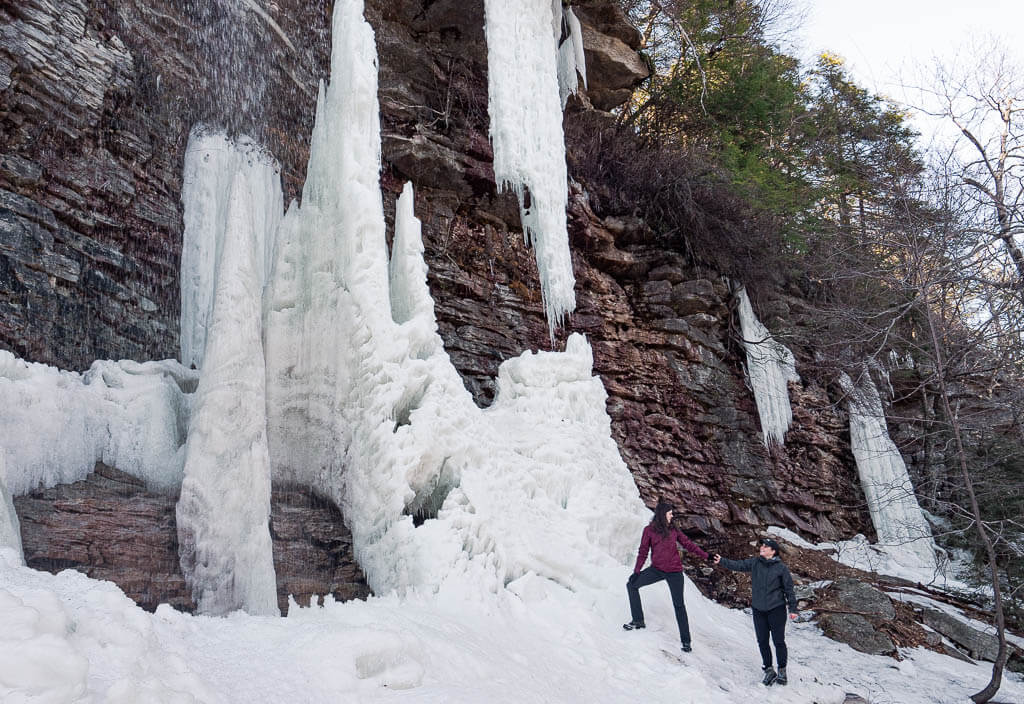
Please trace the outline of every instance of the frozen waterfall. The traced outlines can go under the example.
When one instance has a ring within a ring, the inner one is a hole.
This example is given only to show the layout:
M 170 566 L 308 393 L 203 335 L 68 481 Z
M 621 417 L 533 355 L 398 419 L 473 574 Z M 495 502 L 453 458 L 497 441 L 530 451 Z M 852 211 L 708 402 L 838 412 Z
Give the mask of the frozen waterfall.
M 184 193 L 186 232 L 182 255 L 182 358 L 199 371 L 171 362 L 96 362 L 85 375 L 29 364 L 0 351 L 0 413 L 6 488 L 11 495 L 84 478 L 99 460 L 142 478 L 153 488 L 181 492 L 177 512 L 183 570 L 202 613 L 219 614 L 240 608 L 255 614 L 276 614 L 277 597 L 268 527 L 270 481 L 306 487 L 338 504 L 352 533 L 356 556 L 375 592 L 425 592 L 486 599 L 506 592 L 537 599 L 560 586 L 576 592 L 603 588 L 629 559 L 648 512 L 611 435 L 604 385 L 593 374 L 592 348 L 583 336 L 570 335 L 564 352 L 525 352 L 499 366 L 496 399 L 486 411 L 475 406 L 438 333 L 411 183 L 397 203 L 393 251 L 388 253 L 381 190 L 375 42 L 358 0 L 335 3 L 331 82 L 321 86 L 303 200 L 284 211 L 275 164 L 250 142 L 196 129 L 187 148 Z M 0 541 L 11 543 L 9 501 L 0 489 Z M 554 61 L 550 62 L 551 97 L 557 106 Z M 546 23 L 547 56 L 551 58 L 551 25 Z M 564 156 L 559 150 L 564 195 Z
M 754 314 L 745 288 L 740 288 L 737 294 L 738 302 L 738 311 L 744 348 L 747 356 L 747 370 L 750 384 L 754 394 L 763 433 L 763 442 L 767 446 L 784 444 L 784 437 L 792 422 L 792 410 L 789 397 L 788 381 L 800 382 L 796 372 L 794 356 L 789 349 L 772 338 L 770 333 Z
M 488 411 L 478 410 L 443 348 L 435 322 L 411 186 L 407 185 L 397 205 L 394 245 L 389 260 L 378 180 L 380 161 L 375 49 L 372 31 L 361 15 L 361 3 L 350 1 L 335 6 L 331 83 L 322 86 L 302 207 L 290 207 L 279 232 L 275 263 L 264 306 L 267 371 L 268 438 L 275 479 L 308 485 L 341 506 L 353 535 L 356 554 L 374 591 L 438 588 L 454 579 L 490 592 L 530 572 L 567 585 L 579 579 L 579 570 L 565 563 L 566 553 L 593 565 L 613 565 L 627 557 L 644 513 L 636 488 L 611 436 L 603 386 L 592 374 L 589 344 L 573 336 L 565 353 L 526 354 L 501 366 L 498 398 Z M 534 517 L 522 531 L 523 516 Z M 559 215 L 564 233 L 564 206 Z
M 855 384 L 846 373 L 841 375 L 840 384 L 848 396 L 851 444 L 869 510 L 878 538 L 879 545 L 895 555 L 903 564 L 934 569 L 936 564 L 931 529 L 920 508 L 903 459 L 888 433 L 882 400 L 865 364 Z
M 273 236 L 282 217 L 282 196 L 279 176 L 275 165 L 256 144 L 243 136 L 233 141 L 197 128 L 190 137 L 184 167 L 182 193 L 184 228 L 180 273 L 181 286 L 180 343 L 182 364 L 201 369 L 206 341 L 212 318 L 217 272 L 225 242 L 224 235 L 234 214 L 227 207 L 232 198 L 247 198 L 245 217 L 252 219 L 252 228 L 258 239 L 253 245 L 261 272 L 269 269 L 274 247 Z
M 574 279 L 566 225 L 567 191 L 568 187 L 559 82 L 560 49 L 552 37 L 552 27 L 558 27 L 556 37 L 560 37 L 561 16 L 551 10 L 561 4 L 550 0 L 524 0 L 515 3 L 504 0 L 486 0 L 485 9 L 488 56 L 488 81 L 490 134 L 493 146 L 495 179 L 501 188 L 510 187 L 519 199 L 521 220 L 525 238 L 534 247 L 547 319 L 552 331 L 575 306 Z M 571 45 L 565 52 L 576 51 Z

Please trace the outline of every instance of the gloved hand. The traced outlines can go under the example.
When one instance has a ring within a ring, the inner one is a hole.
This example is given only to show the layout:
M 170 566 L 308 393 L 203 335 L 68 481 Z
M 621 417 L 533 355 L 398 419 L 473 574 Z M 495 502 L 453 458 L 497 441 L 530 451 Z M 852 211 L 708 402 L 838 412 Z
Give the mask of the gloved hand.
M 639 576 L 638 573 L 634 573 L 627 579 L 627 584 L 631 586 L 635 584 Z

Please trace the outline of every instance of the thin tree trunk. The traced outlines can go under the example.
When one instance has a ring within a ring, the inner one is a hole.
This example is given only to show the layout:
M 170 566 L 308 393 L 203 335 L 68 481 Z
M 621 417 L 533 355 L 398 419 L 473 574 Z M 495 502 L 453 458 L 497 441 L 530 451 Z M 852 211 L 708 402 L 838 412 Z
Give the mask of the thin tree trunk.
M 980 691 L 970 697 L 975 704 L 984 704 L 993 698 L 1000 687 L 1002 675 L 1008 656 L 1005 632 L 1005 620 L 996 557 L 994 547 L 984 525 L 966 461 L 959 421 L 950 407 L 948 390 L 946 384 L 943 356 L 930 306 L 926 302 L 926 312 L 934 355 L 942 405 L 953 432 L 957 458 L 977 530 L 986 552 L 993 590 L 993 609 L 999 644 L 989 683 Z

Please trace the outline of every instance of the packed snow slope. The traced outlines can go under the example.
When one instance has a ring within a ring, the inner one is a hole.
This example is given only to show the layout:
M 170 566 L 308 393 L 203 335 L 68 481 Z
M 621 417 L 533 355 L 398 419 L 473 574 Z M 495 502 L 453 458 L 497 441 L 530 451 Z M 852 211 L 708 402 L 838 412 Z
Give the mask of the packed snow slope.
M 789 624 L 790 686 L 763 688 L 750 616 L 705 600 L 689 582 L 685 588 L 695 651 L 682 657 L 667 588 L 660 583 L 642 590 L 649 629 L 625 633 L 620 624 L 629 617 L 625 591 L 626 565 L 594 569 L 588 578 L 600 587 L 570 589 L 529 573 L 498 594 L 485 597 L 476 590 L 451 588 L 435 594 L 413 593 L 307 608 L 292 607 L 287 618 L 248 616 L 240 612 L 228 617 L 189 616 L 161 606 L 154 615 L 140 610 L 113 585 L 70 570 L 54 575 L 21 567 L 14 550 L 2 549 L 0 563 L 0 701 L 58 704 L 210 704 L 266 702 L 304 704 L 336 704 L 340 702 L 431 702 L 451 704 L 620 703 L 667 700 L 689 704 L 744 704 L 753 701 L 793 704 L 842 704 L 847 692 L 858 693 L 874 704 L 955 704 L 988 682 L 989 664 L 970 665 L 926 650 L 905 651 L 903 660 L 864 655 L 823 636 L 813 624 Z M 1004 702 L 1024 702 L 1024 681 L 1008 672 L 997 698 Z

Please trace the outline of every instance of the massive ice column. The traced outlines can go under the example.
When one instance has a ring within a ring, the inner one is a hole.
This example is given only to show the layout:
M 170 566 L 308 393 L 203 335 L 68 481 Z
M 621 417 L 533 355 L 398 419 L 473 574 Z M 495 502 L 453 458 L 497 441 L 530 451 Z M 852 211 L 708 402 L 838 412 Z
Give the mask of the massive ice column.
M 183 293 L 208 295 L 210 299 L 182 296 L 193 305 L 192 319 L 206 319 L 190 356 L 201 364 L 201 374 L 189 427 L 184 474 L 176 514 L 183 571 L 201 613 L 222 614 L 241 608 L 252 614 L 277 614 L 276 582 L 269 531 L 271 472 L 266 430 L 265 368 L 262 344 L 262 297 L 268 263 L 280 215 L 280 188 L 274 164 L 244 143 L 235 143 L 223 136 L 195 132 L 186 151 L 186 177 L 194 182 L 185 194 L 186 227 L 184 253 L 205 248 L 214 253 L 194 286 L 183 280 Z M 212 241 L 197 243 L 204 236 Z
M 850 419 L 851 445 L 870 513 L 880 544 L 915 566 L 935 568 L 934 545 L 930 527 L 921 510 L 903 459 L 888 433 L 882 401 L 865 365 L 855 384 L 845 373 L 840 376 L 840 383 L 847 395 Z
M 352 427 L 343 410 L 364 357 L 374 352 L 368 341 L 391 338 L 392 317 L 388 285 L 388 267 L 382 198 L 379 186 L 380 138 L 375 39 L 373 31 L 362 15 L 362 2 L 347 0 L 335 4 L 330 82 L 320 86 L 308 168 L 301 206 L 293 205 L 286 215 L 278 239 L 278 249 L 265 304 L 270 453 L 278 478 L 321 488 L 340 484 Z
M 784 443 L 784 437 L 792 422 L 792 410 L 789 397 L 788 381 L 799 381 L 792 352 L 786 347 L 772 338 L 770 332 L 754 315 L 745 287 L 737 292 L 739 317 L 744 348 L 746 352 L 748 376 L 754 394 L 763 432 L 763 441 L 766 446 Z
M 301 483 L 333 499 L 344 511 L 360 564 L 375 592 L 438 587 L 455 579 L 489 592 L 530 571 L 564 584 L 577 584 L 601 565 L 615 568 L 628 554 L 645 515 L 637 490 L 611 439 L 602 384 L 592 376 L 589 345 L 573 336 L 566 353 L 527 354 L 502 366 L 499 398 L 487 412 L 477 408 L 444 350 L 436 328 L 411 186 L 407 186 L 397 206 L 394 242 L 389 262 L 377 181 L 380 165 L 375 46 L 359 0 L 344 0 L 335 5 L 331 81 L 321 89 L 303 204 L 289 208 L 279 235 L 274 271 L 267 291 L 265 328 L 270 449 L 276 480 Z M 557 107 L 551 27 L 545 33 L 552 92 Z
M 494 172 L 499 187 L 510 187 L 518 196 L 524 235 L 534 248 L 549 327 L 553 327 L 575 308 L 574 279 L 566 226 L 567 178 L 558 73 L 558 50 L 552 38 L 552 27 L 556 21 L 551 0 L 524 0 L 517 2 L 486 0 L 485 9 L 488 52 L 488 77 L 490 134 L 494 150 Z

